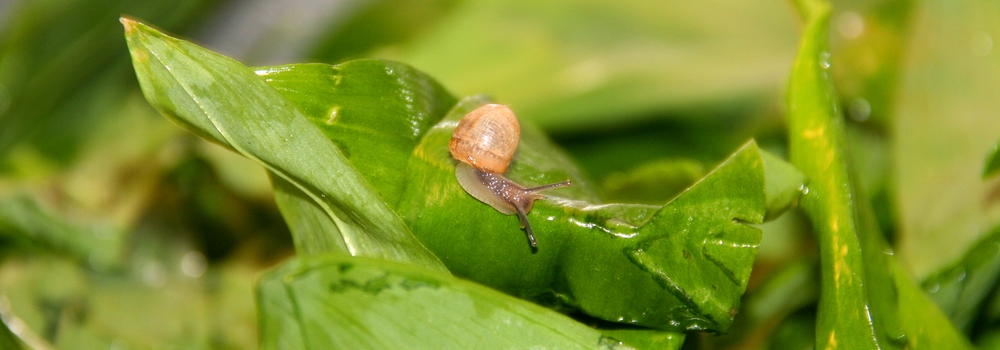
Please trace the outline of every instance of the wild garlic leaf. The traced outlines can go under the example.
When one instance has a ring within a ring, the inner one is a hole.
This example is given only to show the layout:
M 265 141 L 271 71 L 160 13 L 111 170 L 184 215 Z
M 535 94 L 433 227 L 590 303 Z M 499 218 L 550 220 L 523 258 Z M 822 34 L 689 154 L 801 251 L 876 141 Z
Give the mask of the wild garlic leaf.
M 644 331 L 613 331 L 605 334 L 557 312 L 463 279 L 413 266 L 382 260 L 331 255 L 312 255 L 295 258 L 263 276 L 258 286 L 257 301 L 261 316 L 261 349 L 375 349 L 398 348 L 416 349 L 511 348 L 564 348 L 631 349 L 633 343 L 651 349 L 679 349 L 685 337 L 682 333 Z
M 292 104 L 253 71 L 240 63 L 183 40 L 175 39 L 131 19 L 122 18 L 134 66 L 142 89 L 148 101 L 164 115 L 200 136 L 229 148 L 257 162 L 292 185 L 313 202 L 313 209 L 320 208 L 337 228 L 336 232 L 314 229 L 296 231 L 297 235 L 333 235 L 317 239 L 295 239 L 298 243 L 342 240 L 350 255 L 377 257 L 411 263 L 443 271 L 440 261 L 415 238 L 400 218 L 379 197 L 373 188 L 350 163 L 341 151 Z M 298 246 L 301 252 L 322 252 L 310 247 Z M 322 247 L 327 250 L 340 246 L 333 244 Z M 304 229 L 323 227 L 304 225 Z M 283 214 L 289 215 L 287 207 Z

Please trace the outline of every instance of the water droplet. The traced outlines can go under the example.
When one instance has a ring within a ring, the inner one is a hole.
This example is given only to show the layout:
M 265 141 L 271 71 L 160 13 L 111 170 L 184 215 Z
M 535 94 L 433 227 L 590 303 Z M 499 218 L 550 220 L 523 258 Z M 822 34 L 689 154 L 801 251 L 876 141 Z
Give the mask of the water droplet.
M 819 64 L 822 69 L 829 69 L 831 65 L 830 62 L 831 54 L 828 52 L 821 52 L 819 56 Z
M 856 98 L 851 104 L 849 108 L 849 114 L 852 119 L 859 122 L 863 122 L 869 119 L 871 111 L 871 107 L 869 103 L 866 99 L 862 98 Z
M 859 37 L 863 34 L 865 25 L 863 17 L 856 12 L 850 11 L 846 11 L 839 15 L 836 20 L 837 29 L 841 36 L 847 39 L 855 39 Z
M 339 116 L 341 106 L 335 106 L 330 109 L 328 118 L 325 122 L 325 124 L 329 125 L 333 125 L 336 121 Z
M 800 192 L 804 195 L 805 195 L 809 194 L 810 190 L 808 187 L 803 184 L 803 185 L 800 186 Z

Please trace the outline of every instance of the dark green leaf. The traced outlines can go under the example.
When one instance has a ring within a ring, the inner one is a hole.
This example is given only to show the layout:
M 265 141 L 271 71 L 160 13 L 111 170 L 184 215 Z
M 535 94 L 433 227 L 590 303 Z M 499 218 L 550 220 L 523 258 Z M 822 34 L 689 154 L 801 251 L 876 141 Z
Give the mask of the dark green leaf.
M 237 62 L 187 42 L 169 37 L 143 24 L 123 17 L 128 42 L 139 81 L 147 100 L 163 114 L 202 137 L 230 148 L 255 161 L 297 188 L 315 202 L 337 226 L 338 232 L 298 230 L 295 234 L 331 235 L 315 239 L 301 238 L 296 242 L 329 242 L 341 239 L 351 255 L 374 256 L 412 263 L 439 270 L 444 270 L 438 259 L 416 240 L 403 222 L 379 197 L 373 188 L 350 164 L 342 152 L 291 103 L 250 69 Z M 325 245 L 326 250 L 340 245 Z
M 417 267 L 380 260 L 329 255 L 300 256 L 261 278 L 257 296 L 261 325 L 261 347 L 265 349 L 334 349 L 403 348 L 412 349 L 483 348 L 561 348 L 628 349 L 632 338 L 640 338 L 640 345 L 651 345 L 661 349 L 678 349 L 685 336 L 677 333 L 637 334 L 644 331 L 614 331 L 606 335 L 556 312 L 467 281 Z

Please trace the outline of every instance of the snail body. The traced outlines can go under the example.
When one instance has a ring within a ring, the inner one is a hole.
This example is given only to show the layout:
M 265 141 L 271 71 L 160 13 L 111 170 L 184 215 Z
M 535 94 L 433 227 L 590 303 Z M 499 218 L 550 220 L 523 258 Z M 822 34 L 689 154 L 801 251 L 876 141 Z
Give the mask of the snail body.
M 526 215 L 530 211 L 534 201 L 543 197 L 538 192 L 548 189 L 572 185 L 570 180 L 536 187 L 527 188 L 503 176 L 507 169 L 519 143 L 520 129 L 519 124 L 512 110 L 508 106 L 497 104 L 486 104 L 472 111 L 462 118 L 455 130 L 448 147 L 453 157 L 459 161 L 456 167 L 456 178 L 464 190 L 478 200 L 507 215 L 517 214 L 531 246 L 536 248 L 537 244 Z

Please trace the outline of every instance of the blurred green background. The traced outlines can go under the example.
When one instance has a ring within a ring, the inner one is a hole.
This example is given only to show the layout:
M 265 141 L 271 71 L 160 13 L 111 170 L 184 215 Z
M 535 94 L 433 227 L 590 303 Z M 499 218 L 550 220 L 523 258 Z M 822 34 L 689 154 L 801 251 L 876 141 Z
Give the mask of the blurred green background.
M 604 201 L 662 203 L 695 181 L 750 137 L 775 154 L 786 154 L 784 91 L 801 30 L 795 9 L 787 1 L 616 1 L 440 0 L 436 1 L 194 0 L 168 1 L 0 0 L 0 315 L 16 337 L 37 348 L 252 348 L 256 343 L 253 278 L 293 253 L 288 230 L 277 211 L 265 172 L 252 162 L 203 141 L 163 118 L 146 103 L 135 81 L 118 16 L 128 14 L 250 65 L 314 62 L 336 63 L 355 58 L 386 58 L 405 62 L 431 75 L 459 97 L 483 92 L 512 107 L 521 118 L 544 129 L 578 161 L 598 185 Z M 1000 3 L 993 1 L 834 1 L 830 63 L 848 122 L 848 138 L 857 175 L 894 250 L 917 282 L 956 265 L 977 240 L 989 236 L 1000 220 L 1000 181 L 982 177 L 984 163 L 1000 138 L 1000 67 L 993 37 L 1000 38 Z M 815 250 L 805 217 L 795 211 L 763 226 L 764 238 L 743 308 L 730 334 L 690 336 L 686 348 L 757 348 L 811 345 L 818 275 Z M 985 347 L 999 343 L 1000 309 L 995 272 L 982 281 L 971 315 L 956 315 L 935 279 L 924 286 L 974 342 Z M 997 266 L 997 252 L 987 253 L 983 265 Z

